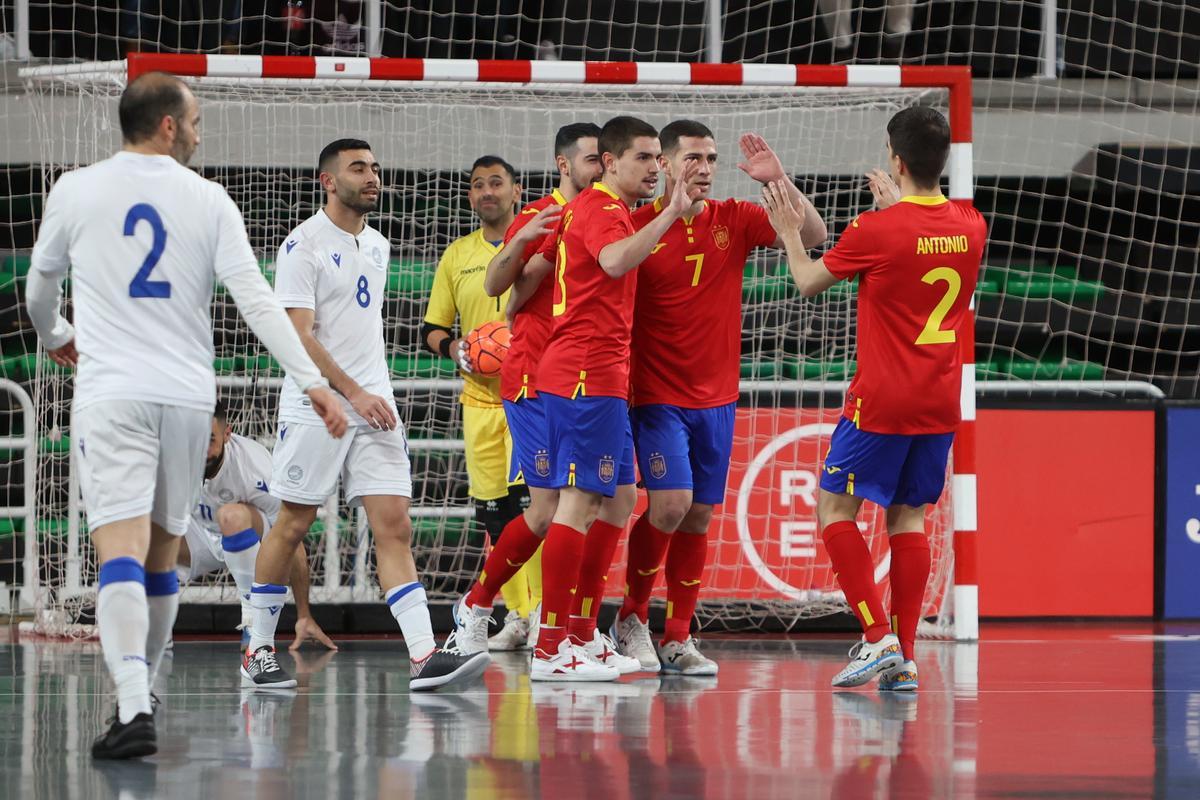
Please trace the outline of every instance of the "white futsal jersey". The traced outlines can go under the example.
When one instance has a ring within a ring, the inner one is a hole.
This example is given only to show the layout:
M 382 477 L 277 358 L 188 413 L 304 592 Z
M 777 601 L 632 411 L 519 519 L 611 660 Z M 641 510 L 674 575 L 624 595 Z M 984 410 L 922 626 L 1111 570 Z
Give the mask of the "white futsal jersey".
M 338 228 L 322 209 L 292 231 L 279 249 L 276 265 L 275 294 L 283 307 L 314 310 L 313 334 L 335 363 L 367 392 L 384 398 L 395 407 L 384 347 L 382 308 L 387 281 L 390 247 L 386 237 L 368 225 L 356 236 Z M 279 421 L 316 425 L 322 424 L 289 372 L 284 382 L 279 405 Z M 346 399 L 341 397 L 346 414 L 353 425 L 367 425 Z
M 216 403 L 210 307 L 215 276 L 228 286 L 243 313 L 259 336 L 306 387 L 324 382 L 271 295 L 246 236 L 241 214 L 222 186 L 205 179 L 168 156 L 121 152 L 103 161 L 62 175 L 49 193 L 30 268 L 58 284 L 71 267 L 75 319 L 74 332 L 40 292 L 30 291 L 29 313 L 48 348 L 63 346 L 75 334 L 79 360 L 74 404 L 77 409 L 103 400 L 136 400 L 210 411 Z
M 266 523 L 265 532 L 274 522 L 280 507 L 280 501 L 269 494 L 269 484 L 272 468 L 271 454 L 266 448 L 254 440 L 235 434 L 226 442 L 223 462 L 215 476 L 204 480 L 193 518 L 208 533 L 220 540 L 221 530 L 215 518 L 220 507 L 232 503 L 241 503 L 255 507 L 264 515 Z

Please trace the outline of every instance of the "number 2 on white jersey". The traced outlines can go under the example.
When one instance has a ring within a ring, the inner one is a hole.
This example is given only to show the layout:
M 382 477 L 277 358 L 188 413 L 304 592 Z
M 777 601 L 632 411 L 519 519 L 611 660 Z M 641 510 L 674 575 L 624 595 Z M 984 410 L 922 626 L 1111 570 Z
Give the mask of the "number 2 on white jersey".
M 129 296 L 135 298 L 171 298 L 171 284 L 167 281 L 153 281 L 148 279 L 150 274 L 161 258 L 167 241 L 167 235 L 160 215 L 154 207 L 145 203 L 138 203 L 130 208 L 124 220 L 124 236 L 133 236 L 139 222 L 145 221 L 150 224 L 153 236 L 151 248 L 129 286 Z

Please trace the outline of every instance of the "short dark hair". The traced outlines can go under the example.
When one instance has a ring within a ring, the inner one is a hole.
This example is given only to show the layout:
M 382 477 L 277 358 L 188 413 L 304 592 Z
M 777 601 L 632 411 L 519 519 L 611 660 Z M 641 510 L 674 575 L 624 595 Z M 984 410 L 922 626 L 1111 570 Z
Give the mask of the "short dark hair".
M 507 172 L 515 184 L 516 180 L 515 169 L 511 164 L 501 157 L 496 155 L 485 155 L 476 159 L 467 175 L 472 175 L 477 168 L 484 167 L 489 167 L 500 166 Z
M 185 83 L 177 77 L 161 72 L 149 72 L 138 77 L 127 86 L 120 97 L 118 109 L 119 123 L 124 141 L 131 144 L 137 144 L 153 137 L 164 117 L 168 116 L 178 119 L 184 115 L 186 107 Z
M 601 130 L 598 140 L 598 149 L 600 154 L 609 153 L 618 158 L 632 146 L 634 139 L 641 137 L 658 137 L 658 132 L 653 126 L 641 119 L 629 116 L 618 116 L 607 121 Z
M 213 416 L 215 421 L 224 425 L 228 425 L 228 407 L 226 401 L 223 399 L 217 399 L 213 414 Z
M 684 119 L 671 122 L 658 133 L 663 154 L 672 153 L 679 148 L 679 140 L 683 137 L 710 138 L 716 139 L 713 133 L 707 126 L 697 121 Z
M 572 150 L 576 148 L 579 140 L 585 138 L 600 138 L 602 128 L 594 123 L 583 122 L 565 125 L 558 130 L 555 137 L 554 150 L 554 155 L 566 155 Z
M 930 188 L 938 185 L 950 151 L 950 132 L 947 120 L 938 110 L 928 107 L 917 106 L 905 109 L 895 114 L 888 123 L 887 131 L 892 152 L 901 158 L 916 184 L 923 188 Z
M 318 174 L 322 172 L 328 172 L 331 162 L 335 160 L 340 153 L 350 150 L 372 150 L 371 146 L 365 140 L 350 138 L 342 138 L 329 143 L 321 151 L 318 161 Z

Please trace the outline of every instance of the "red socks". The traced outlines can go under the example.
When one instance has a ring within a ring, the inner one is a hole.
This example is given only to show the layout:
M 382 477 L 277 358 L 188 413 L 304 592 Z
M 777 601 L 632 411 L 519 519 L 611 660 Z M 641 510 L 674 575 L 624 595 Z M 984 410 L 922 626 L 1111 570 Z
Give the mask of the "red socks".
M 495 597 L 502 587 L 534 554 L 543 541 L 531 531 L 522 513 L 508 523 L 487 558 L 479 577 L 467 597 L 467 606 L 492 607 Z
M 648 514 L 643 514 L 634 525 L 629 538 L 625 594 L 619 617 L 623 619 L 635 613 L 642 622 L 647 622 L 649 605 L 652 592 L 673 534 L 665 533 L 651 524 Z
M 596 626 L 596 619 L 603 599 L 607 576 L 622 534 L 625 528 L 596 519 L 589 528 L 584 545 L 581 561 L 578 566 L 578 578 L 568 633 L 580 645 L 592 640 Z
M 854 521 L 841 521 L 826 526 L 822 533 L 823 540 L 833 566 L 837 580 L 853 613 L 858 617 L 867 641 L 874 643 L 890 632 L 889 621 L 884 611 L 874 577 L 874 564 L 867 545 Z
M 666 562 L 665 575 L 667 586 L 667 611 L 663 642 L 685 642 L 689 636 L 691 623 L 697 603 L 707 556 L 708 542 L 706 534 L 677 531 L 672 535 Z
M 555 655 L 561 642 L 566 636 L 566 626 L 573 604 L 572 597 L 584 552 L 585 542 L 584 534 L 564 524 L 551 523 L 542 549 L 543 589 L 541 620 L 536 648 L 549 656 Z
M 892 597 L 893 627 L 898 636 L 905 660 L 912 660 L 917 628 L 921 615 L 924 595 L 931 567 L 931 554 L 927 538 L 923 533 L 909 532 L 890 536 L 889 543 L 891 554 L 890 577 Z

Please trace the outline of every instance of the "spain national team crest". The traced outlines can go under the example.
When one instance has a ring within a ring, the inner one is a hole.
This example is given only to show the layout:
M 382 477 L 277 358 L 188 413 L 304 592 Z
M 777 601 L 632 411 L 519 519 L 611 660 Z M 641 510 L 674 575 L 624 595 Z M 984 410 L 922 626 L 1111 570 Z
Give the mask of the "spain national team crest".
M 650 475 L 656 479 L 662 479 L 667 473 L 667 464 L 664 456 L 660 453 L 654 453 L 650 456 L 648 464 Z
M 728 249 L 730 242 L 730 236 L 729 229 L 725 226 L 722 225 L 713 227 L 712 234 L 714 241 L 719 250 L 724 250 Z
M 615 462 L 613 458 L 609 456 L 605 456 L 599 460 L 598 475 L 600 481 L 605 484 L 612 482 L 615 476 Z
M 537 474 L 542 477 L 548 477 L 550 473 L 550 461 L 547 451 L 539 451 L 535 454 L 534 469 Z

